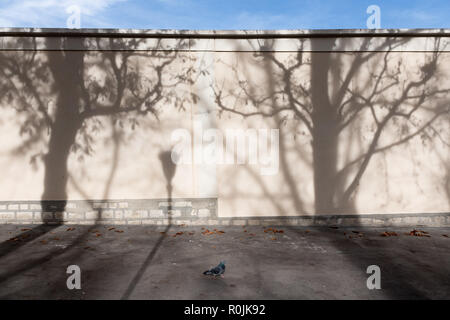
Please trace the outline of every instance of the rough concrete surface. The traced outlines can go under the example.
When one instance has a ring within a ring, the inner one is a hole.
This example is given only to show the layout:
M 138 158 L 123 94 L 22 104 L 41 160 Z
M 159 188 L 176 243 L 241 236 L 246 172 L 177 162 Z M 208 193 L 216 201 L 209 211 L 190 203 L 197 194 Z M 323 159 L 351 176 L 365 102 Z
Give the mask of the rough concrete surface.
M 415 233 L 423 236 L 408 235 L 413 228 L 312 228 L 277 227 L 275 231 L 262 226 L 208 227 L 209 232 L 201 227 L 174 226 L 170 227 L 140 226 L 48 226 L 2 225 L 0 229 L 0 299 L 450 299 L 450 237 L 450 228 L 415 228 L 428 233 Z M 81 290 L 69 290 L 65 283 L 70 275 L 66 273 L 68 265 L 78 265 L 81 269 Z M 381 290 L 369 290 L 366 285 L 369 275 L 366 271 L 369 265 L 378 265 L 381 270 Z M 226 260 L 225 278 L 211 279 L 202 275 L 203 271 L 218 264 L 219 260 Z M 381 236 L 385 231 L 397 233 L 390 236 Z

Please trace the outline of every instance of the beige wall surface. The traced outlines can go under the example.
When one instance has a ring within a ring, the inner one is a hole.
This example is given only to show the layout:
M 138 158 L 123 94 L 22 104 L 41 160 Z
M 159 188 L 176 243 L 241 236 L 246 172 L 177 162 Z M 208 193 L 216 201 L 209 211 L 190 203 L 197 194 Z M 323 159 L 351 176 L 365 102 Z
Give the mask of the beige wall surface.
M 218 216 L 281 216 L 325 214 L 412 213 L 449 212 L 450 207 L 450 52 L 440 38 L 360 38 L 294 39 L 231 39 L 219 41 L 204 39 L 186 44 L 183 39 L 171 39 L 170 47 L 143 39 L 110 39 L 118 50 L 92 48 L 84 38 L 74 38 L 72 44 L 81 50 L 43 50 L 47 47 L 59 48 L 62 40 L 57 38 L 41 39 L 38 46 L 28 39 L 12 38 L 8 41 L 27 50 L 0 50 L 0 137 L 0 201 L 25 200 L 98 199 L 140 199 L 167 198 L 167 184 L 173 187 L 173 198 L 218 197 Z M 167 168 L 172 163 L 171 154 L 177 161 L 173 178 L 167 176 Z

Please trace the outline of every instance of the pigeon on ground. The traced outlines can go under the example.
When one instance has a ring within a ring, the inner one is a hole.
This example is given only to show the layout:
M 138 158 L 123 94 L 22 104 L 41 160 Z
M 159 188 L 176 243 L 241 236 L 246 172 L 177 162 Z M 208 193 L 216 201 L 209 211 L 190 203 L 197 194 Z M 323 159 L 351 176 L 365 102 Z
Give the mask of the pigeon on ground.
M 214 277 L 221 276 L 222 278 L 224 277 L 225 267 L 225 261 L 221 261 L 218 266 L 215 267 L 208 270 L 203 273 L 205 275 L 209 275 Z

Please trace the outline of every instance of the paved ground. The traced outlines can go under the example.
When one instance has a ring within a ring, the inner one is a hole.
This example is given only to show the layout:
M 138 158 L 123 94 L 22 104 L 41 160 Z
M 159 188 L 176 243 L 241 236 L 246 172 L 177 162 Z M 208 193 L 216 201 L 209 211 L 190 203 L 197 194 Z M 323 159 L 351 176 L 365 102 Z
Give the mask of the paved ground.
M 217 227 L 219 232 L 206 233 L 201 227 L 171 227 L 166 234 L 163 227 L 99 226 L 5 226 L 0 226 L 0 299 L 245 299 L 420 299 L 439 298 L 450 299 L 450 237 L 450 228 L 419 228 L 431 235 L 422 237 L 407 235 L 413 228 L 404 229 L 400 228 L 278 228 L 283 231 L 275 233 L 262 227 Z M 66 286 L 68 265 L 77 265 L 81 268 L 82 290 L 68 290 Z M 366 284 L 369 275 L 365 272 L 369 265 L 378 265 L 381 269 L 381 290 L 368 290 Z M 204 270 L 217 264 L 221 260 L 227 260 L 226 278 L 213 280 L 201 275 Z M 396 232 L 397 236 L 384 237 L 379 235 L 385 231 Z

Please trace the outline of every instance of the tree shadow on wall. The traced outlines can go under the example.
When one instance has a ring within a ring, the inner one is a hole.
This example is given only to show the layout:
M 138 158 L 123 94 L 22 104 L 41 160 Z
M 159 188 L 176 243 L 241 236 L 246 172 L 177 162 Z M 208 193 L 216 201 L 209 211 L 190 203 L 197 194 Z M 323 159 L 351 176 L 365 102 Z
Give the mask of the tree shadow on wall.
M 41 202 L 42 212 L 42 224 L 16 236 L 23 241 L 13 243 L 9 240 L 0 244 L 0 258 L 14 251 L 63 224 L 67 198 L 68 180 L 86 200 L 91 200 L 68 170 L 68 161 L 71 154 L 79 160 L 94 153 L 95 133 L 103 130 L 102 117 L 110 120 L 112 129 L 111 138 L 113 144 L 111 168 L 105 183 L 103 199 L 107 199 L 118 164 L 119 148 L 124 139 L 120 128 L 140 126 L 140 120 L 153 116 L 158 121 L 158 114 L 168 108 L 183 109 L 190 97 L 180 94 L 183 85 L 192 84 L 192 70 L 189 64 L 191 57 L 181 52 L 189 46 L 186 40 L 177 41 L 175 45 L 166 43 L 161 39 L 132 39 L 68 38 L 64 40 L 56 37 L 44 39 L 45 48 L 56 50 L 39 51 L 37 38 L 19 38 L 17 45 L 32 49 L 20 52 L 3 52 L 0 56 L 0 90 L 2 94 L 0 100 L 1 107 L 15 109 L 23 143 L 14 150 L 14 156 L 21 157 L 29 155 L 31 164 L 37 166 L 41 159 L 44 166 L 44 189 Z M 22 265 L 12 272 L 0 274 L 0 282 L 63 254 L 86 240 L 90 232 L 86 232 L 78 237 L 63 250 L 54 250 L 45 256 Z M 165 175 L 172 174 L 166 160 L 161 158 Z M 135 50 L 148 42 L 152 42 L 151 49 L 144 51 Z M 102 209 L 91 208 L 99 211 L 95 224 L 102 218 Z M 176 75 L 168 70 L 178 63 Z M 74 260 L 82 253 L 76 252 L 69 257 Z M 86 50 L 91 45 L 100 49 L 95 51 Z M 168 180 L 169 196 L 172 192 L 171 180 Z M 65 45 L 77 49 L 61 50 Z
M 395 51 L 412 40 L 407 38 L 391 36 L 385 38 L 363 37 L 357 50 L 349 49 L 360 41 L 353 38 L 313 38 L 309 41 L 311 54 L 304 50 L 307 40 L 299 40 L 298 53 L 288 55 L 275 52 L 276 40 L 262 40 L 256 46 L 254 40 L 249 43 L 254 46 L 253 62 L 244 61 L 230 66 L 233 77 L 213 86 L 219 114 L 234 114 L 245 118 L 258 117 L 267 121 L 268 125 L 280 127 L 280 169 L 285 182 L 291 202 L 299 215 L 311 214 L 320 215 L 357 214 L 355 200 L 361 182 L 373 158 L 419 137 L 427 139 L 431 144 L 439 142 L 434 130 L 448 121 L 450 88 L 443 86 L 445 78 L 441 71 L 443 64 L 439 64 L 442 53 L 447 44 L 441 43 L 441 39 L 435 39 L 433 53 L 416 53 L 424 62 L 416 66 L 416 71 Z M 426 298 L 426 294 L 412 283 L 405 275 L 411 276 L 406 266 L 395 264 L 398 259 L 379 246 L 377 253 L 377 260 L 387 264 L 381 267 L 387 280 L 401 285 L 404 291 L 389 288 L 385 290 L 391 298 L 399 298 L 406 291 L 414 298 Z M 305 200 L 299 191 L 302 181 L 297 181 L 292 174 L 293 164 L 285 160 L 288 154 L 293 152 L 312 169 L 314 188 L 314 213 L 303 210 Z M 251 175 L 277 209 L 284 207 L 279 197 L 271 194 L 267 185 L 253 173 Z M 286 138 L 291 136 L 301 136 L 309 142 L 308 150 L 288 148 Z M 258 82 L 262 78 L 251 76 L 246 68 L 247 64 L 258 65 L 265 76 L 265 85 Z M 336 233 L 329 229 L 329 241 L 340 251 L 348 250 L 348 243 L 336 241 Z M 367 261 L 356 255 L 350 255 L 353 264 L 365 272 Z M 366 128 L 367 142 L 358 135 L 363 124 Z M 449 283 L 441 271 L 435 270 L 442 283 Z M 358 217 L 354 223 L 355 229 L 363 228 Z M 423 275 L 412 276 L 427 283 L 428 279 Z M 356 146 L 359 154 L 356 158 L 350 158 Z M 283 125 L 287 122 L 298 124 L 289 129 Z M 305 161 L 305 154 L 311 154 L 311 162 Z

